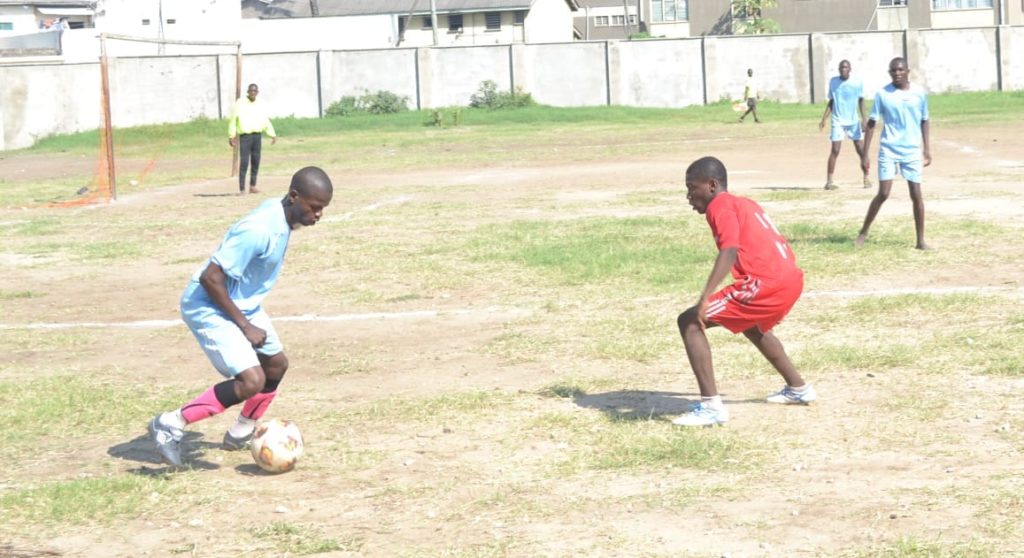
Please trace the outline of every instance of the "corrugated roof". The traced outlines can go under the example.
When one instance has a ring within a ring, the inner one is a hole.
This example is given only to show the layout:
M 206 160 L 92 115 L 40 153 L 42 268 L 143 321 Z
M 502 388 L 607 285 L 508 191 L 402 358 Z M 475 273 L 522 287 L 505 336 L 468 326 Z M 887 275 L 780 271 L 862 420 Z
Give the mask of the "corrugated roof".
M 426 14 L 430 12 L 430 0 L 317 0 L 319 16 L 346 16 L 392 14 Z M 312 17 L 310 0 L 242 0 L 242 18 L 283 18 Z M 535 0 L 435 0 L 437 13 L 461 13 L 491 11 L 528 10 Z M 579 8 L 575 0 L 565 0 L 574 9 Z

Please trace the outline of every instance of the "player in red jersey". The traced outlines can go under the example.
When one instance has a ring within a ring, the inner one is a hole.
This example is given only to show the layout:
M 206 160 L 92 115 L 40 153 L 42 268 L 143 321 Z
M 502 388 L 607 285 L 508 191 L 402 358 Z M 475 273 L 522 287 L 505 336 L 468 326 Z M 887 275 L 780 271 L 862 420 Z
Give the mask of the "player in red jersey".
M 715 157 L 704 157 L 692 163 L 686 171 L 687 200 L 696 212 L 705 214 L 719 251 L 706 285 L 696 305 L 679 315 L 678 324 L 690 364 L 696 377 L 702 400 L 690 413 L 673 420 L 674 424 L 686 426 L 710 426 L 727 422 L 730 416 L 717 391 L 710 348 L 705 332 L 706 327 L 722 326 L 734 333 L 742 332 L 759 350 L 787 382 L 783 389 L 767 398 L 769 403 L 792 404 L 807 404 L 817 398 L 813 388 L 802 379 L 779 341 L 770 330 L 788 314 L 803 290 L 803 274 L 788 243 L 758 204 L 750 199 L 734 196 L 727 191 L 727 172 L 722 162 Z M 715 291 L 731 269 L 734 283 Z

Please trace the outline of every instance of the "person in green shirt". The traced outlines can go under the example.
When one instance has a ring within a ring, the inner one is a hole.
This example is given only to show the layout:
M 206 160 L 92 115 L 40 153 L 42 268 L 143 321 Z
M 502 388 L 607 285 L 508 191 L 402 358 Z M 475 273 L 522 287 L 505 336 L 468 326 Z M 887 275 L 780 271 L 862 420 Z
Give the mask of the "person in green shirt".
M 229 120 L 229 144 L 233 147 L 238 145 L 240 152 L 240 161 L 238 177 L 239 181 L 239 194 L 243 194 L 245 190 L 245 177 L 251 161 L 251 171 L 249 185 L 249 192 L 254 194 L 259 192 L 256 187 L 261 155 L 262 134 L 266 133 L 271 139 L 272 144 L 276 143 L 276 134 L 273 126 L 265 111 L 263 104 L 257 101 L 259 90 L 258 86 L 254 83 L 248 86 L 246 97 L 240 97 L 233 106 Z

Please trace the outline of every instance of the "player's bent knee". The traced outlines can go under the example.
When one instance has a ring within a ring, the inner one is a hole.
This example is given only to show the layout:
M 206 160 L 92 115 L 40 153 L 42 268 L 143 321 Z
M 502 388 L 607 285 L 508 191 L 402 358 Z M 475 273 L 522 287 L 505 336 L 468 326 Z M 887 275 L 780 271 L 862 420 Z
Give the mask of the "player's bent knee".
M 254 367 L 243 372 L 235 378 L 238 385 L 239 396 L 244 400 L 250 398 L 263 390 L 266 382 L 266 376 L 262 368 L 258 367 Z
M 267 378 L 277 380 L 281 379 L 287 371 L 289 367 L 289 361 L 285 354 L 282 352 L 265 358 L 262 354 L 260 359 Z
M 679 315 L 677 319 L 677 324 L 680 332 L 685 332 L 686 329 L 693 327 L 699 327 L 698 320 L 697 310 L 695 307 L 691 307 Z

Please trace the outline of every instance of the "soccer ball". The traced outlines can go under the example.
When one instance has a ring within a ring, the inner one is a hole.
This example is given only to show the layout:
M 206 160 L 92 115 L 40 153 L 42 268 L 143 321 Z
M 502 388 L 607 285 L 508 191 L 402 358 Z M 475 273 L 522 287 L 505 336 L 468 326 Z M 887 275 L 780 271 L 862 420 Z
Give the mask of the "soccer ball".
M 292 471 L 303 453 L 303 441 L 302 436 L 296 424 L 287 420 L 274 419 L 257 424 L 251 443 L 251 453 L 257 465 L 266 471 L 274 474 Z

